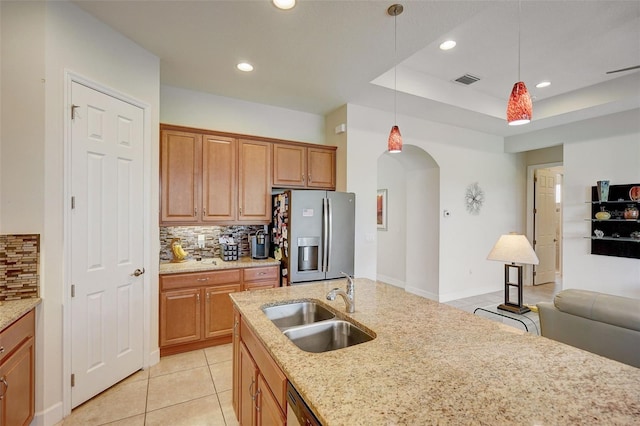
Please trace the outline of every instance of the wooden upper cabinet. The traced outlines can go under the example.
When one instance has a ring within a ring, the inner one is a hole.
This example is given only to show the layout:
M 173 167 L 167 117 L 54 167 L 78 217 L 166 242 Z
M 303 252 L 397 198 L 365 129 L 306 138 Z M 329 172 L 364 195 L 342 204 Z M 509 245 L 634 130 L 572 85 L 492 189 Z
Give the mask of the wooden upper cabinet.
M 258 141 L 240 139 L 239 144 L 239 181 L 238 190 L 239 210 L 238 221 L 250 223 L 269 223 L 271 219 L 271 143 Z
M 335 147 L 314 147 L 290 144 L 273 144 L 273 186 L 283 188 L 294 188 L 335 189 Z
M 307 186 L 311 188 L 320 188 L 334 190 L 336 186 L 336 153 L 335 149 L 310 147 L 307 150 L 307 161 L 308 169 Z
M 161 136 L 160 163 L 160 186 L 161 190 L 160 225 L 267 224 L 271 222 L 271 186 L 278 188 L 305 188 L 335 190 L 336 160 L 336 147 L 249 137 L 226 133 L 220 133 L 166 124 L 160 126 Z
M 201 151 L 202 137 L 198 134 L 168 130 L 164 130 L 161 135 L 160 177 L 161 189 L 161 222 L 168 223 L 176 222 L 189 223 L 194 223 L 199 221 L 198 211 L 200 187 L 199 182 L 201 159 Z
M 306 168 L 306 148 L 301 146 L 280 144 L 273 144 L 273 185 L 276 187 L 299 187 L 304 188 L 306 184 L 307 173 Z
M 236 220 L 237 204 L 237 156 L 238 144 L 237 139 L 207 135 L 203 135 L 202 148 L 203 167 L 202 172 L 202 203 L 203 207 L 202 216 L 202 222 L 228 222 Z

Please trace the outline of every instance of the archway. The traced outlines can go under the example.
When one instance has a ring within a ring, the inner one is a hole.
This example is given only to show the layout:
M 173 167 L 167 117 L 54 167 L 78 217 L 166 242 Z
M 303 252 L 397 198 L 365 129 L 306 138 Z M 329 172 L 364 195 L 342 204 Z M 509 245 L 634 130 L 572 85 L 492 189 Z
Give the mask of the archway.
M 439 289 L 439 280 L 440 172 L 439 167 L 433 157 L 422 149 L 412 145 L 405 145 L 402 152 L 397 154 L 384 153 L 378 159 L 378 170 L 377 183 L 379 189 L 386 189 L 386 229 L 378 229 L 377 248 L 377 280 L 403 288 L 407 291 L 438 301 Z

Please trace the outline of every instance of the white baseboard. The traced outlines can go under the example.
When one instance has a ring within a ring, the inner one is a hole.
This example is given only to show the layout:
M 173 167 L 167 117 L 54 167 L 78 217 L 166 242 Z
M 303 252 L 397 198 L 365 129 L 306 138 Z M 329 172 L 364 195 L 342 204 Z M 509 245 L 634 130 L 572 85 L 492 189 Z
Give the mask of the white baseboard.
M 40 412 L 36 412 L 30 426 L 52 426 L 60 422 L 63 418 L 63 406 L 62 401 L 59 402 Z
M 405 282 L 394 278 L 382 275 L 377 275 L 376 280 L 388 284 L 401 288 L 405 288 Z
M 439 301 L 438 299 L 438 295 L 430 292 L 428 292 L 422 289 L 414 287 L 408 287 L 404 289 L 408 292 L 434 301 Z

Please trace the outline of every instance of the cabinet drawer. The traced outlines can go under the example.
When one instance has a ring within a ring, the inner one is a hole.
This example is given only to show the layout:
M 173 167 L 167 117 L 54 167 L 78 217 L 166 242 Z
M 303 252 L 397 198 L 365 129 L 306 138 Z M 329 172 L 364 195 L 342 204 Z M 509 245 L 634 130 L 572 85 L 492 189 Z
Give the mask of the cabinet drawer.
M 0 334 L 0 363 L 23 342 L 34 336 L 35 322 L 35 310 L 32 310 L 6 328 Z
M 223 284 L 239 283 L 241 281 L 240 270 L 238 269 L 228 269 L 230 270 L 225 270 L 206 272 L 163 275 L 160 276 L 161 291 L 173 289 L 190 288 L 201 286 L 209 286 Z
M 251 355 L 272 392 L 281 409 L 284 410 L 286 405 L 286 393 L 287 381 L 286 377 L 253 332 L 241 319 L 241 339 L 245 344 Z
M 278 266 L 267 266 L 269 267 L 264 267 L 250 268 L 244 269 L 244 282 L 255 281 L 269 280 L 273 280 L 278 278 Z

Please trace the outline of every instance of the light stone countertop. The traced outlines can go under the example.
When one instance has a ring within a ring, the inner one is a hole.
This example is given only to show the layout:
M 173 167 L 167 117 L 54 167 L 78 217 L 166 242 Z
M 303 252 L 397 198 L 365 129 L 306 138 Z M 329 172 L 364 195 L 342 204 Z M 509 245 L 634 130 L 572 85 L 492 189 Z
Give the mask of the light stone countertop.
M 31 298 L 27 299 L 4 301 L 0 302 L 0 331 L 2 331 L 18 319 L 41 303 L 41 298 Z
M 250 257 L 243 257 L 236 261 L 224 261 L 219 258 L 205 259 L 201 261 L 189 260 L 180 263 L 164 262 L 160 262 L 159 274 L 169 274 L 193 272 L 202 272 L 226 269 L 233 269 L 280 265 L 280 262 L 272 258 L 264 259 L 253 259 Z
M 250 327 L 254 330 L 285 374 L 324 425 L 415 425 L 434 424 L 547 425 L 640 424 L 640 369 L 635 368 L 546 338 L 530 334 L 488 319 L 408 293 L 402 289 L 365 279 L 356 279 L 356 313 L 346 315 L 342 297 L 331 303 L 325 299 L 326 292 L 335 287 L 346 288 L 346 279 L 274 289 L 230 294 L 231 298 Z M 299 299 L 318 299 L 377 334 L 373 341 L 334 351 L 316 354 L 299 350 L 262 312 L 261 306 Z

